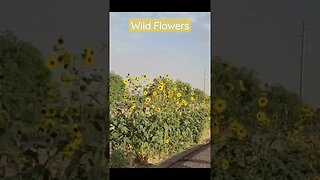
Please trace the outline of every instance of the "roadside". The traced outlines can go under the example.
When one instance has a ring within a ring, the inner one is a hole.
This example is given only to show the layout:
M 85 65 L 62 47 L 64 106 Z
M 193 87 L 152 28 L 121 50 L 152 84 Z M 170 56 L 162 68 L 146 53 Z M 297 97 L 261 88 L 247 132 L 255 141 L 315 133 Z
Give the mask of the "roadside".
M 204 146 L 186 156 L 175 163 L 169 166 L 168 168 L 210 168 L 211 156 L 211 151 L 210 153 L 211 148 L 210 147 L 210 143 L 209 143 Z
M 146 168 L 210 168 L 211 153 L 210 152 L 210 140 L 208 139 L 201 144 L 190 148 L 182 152 L 172 156 L 157 165 L 150 165 L 143 167 Z

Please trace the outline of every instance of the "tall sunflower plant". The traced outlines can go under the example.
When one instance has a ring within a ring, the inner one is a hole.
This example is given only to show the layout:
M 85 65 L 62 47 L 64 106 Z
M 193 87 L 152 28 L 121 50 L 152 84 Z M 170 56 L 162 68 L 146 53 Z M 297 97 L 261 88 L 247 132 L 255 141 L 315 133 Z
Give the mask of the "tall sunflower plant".
M 113 150 L 123 151 L 123 156 L 127 159 L 135 159 L 127 166 L 139 166 L 144 163 L 148 163 L 155 155 L 161 159 L 168 155 L 182 150 L 186 145 L 196 143 L 199 139 L 200 134 L 204 129 L 204 124 L 209 122 L 209 97 L 199 90 L 193 88 L 189 85 L 180 81 L 174 80 L 167 75 L 161 76 L 151 79 L 145 74 L 140 76 L 132 77 L 129 74 L 122 80 L 125 85 L 123 97 L 121 101 L 110 105 L 110 110 L 113 115 L 110 121 L 111 125 L 110 134 L 110 138 Z
M 243 178 L 257 179 L 261 178 L 266 179 L 274 178 L 281 179 L 286 178 L 311 179 L 315 179 L 319 178 L 319 148 L 319 143 L 315 139 L 319 135 L 316 130 L 318 122 L 317 113 L 311 106 L 300 101 L 296 95 L 279 86 L 275 85 L 261 84 L 254 76 L 252 71 L 242 68 L 239 69 L 231 66 L 221 59 L 217 58 L 213 62 L 215 66 L 213 77 L 214 81 L 213 112 L 212 132 L 215 138 L 212 157 L 217 160 L 213 164 L 214 173 L 212 174 L 213 178 L 234 178 L 232 177 Z
M 105 81 L 104 70 L 96 68 L 96 52 L 90 48 L 85 48 L 79 57 L 75 53 L 65 50 L 64 45 L 65 43 L 63 37 L 59 37 L 57 42 L 53 47 L 54 52 L 52 56 L 44 61 L 44 65 L 51 73 L 52 82 L 47 85 L 46 95 L 46 99 L 39 111 L 42 117 L 34 132 L 43 138 L 47 138 L 47 143 L 43 151 L 52 155 L 44 156 L 45 162 L 44 167 L 52 177 L 65 178 L 69 177 L 90 178 L 101 178 L 106 177 L 107 158 L 106 160 L 107 149 L 104 124 L 106 119 L 105 102 L 106 95 L 105 90 Z M 58 161 L 62 163 L 55 164 Z

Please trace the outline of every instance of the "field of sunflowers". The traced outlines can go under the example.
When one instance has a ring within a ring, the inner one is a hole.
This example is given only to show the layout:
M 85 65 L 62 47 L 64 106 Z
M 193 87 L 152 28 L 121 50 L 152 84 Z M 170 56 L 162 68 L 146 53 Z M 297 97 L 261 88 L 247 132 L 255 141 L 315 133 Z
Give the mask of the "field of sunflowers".
M 212 157 L 213 164 L 212 171 L 212 179 L 235 179 L 258 180 L 285 179 L 300 180 L 305 179 L 316 180 L 320 180 L 320 134 L 319 111 L 299 100 L 298 96 L 279 85 L 269 85 L 260 82 L 256 76 L 255 72 L 246 68 L 237 68 L 232 66 L 224 59 L 220 57 L 213 58 L 212 86 L 213 90 L 212 101 L 213 110 L 212 115 L 212 132 L 213 136 Z
M 158 162 L 164 158 L 182 150 L 189 146 L 199 143 L 204 131 L 210 129 L 210 97 L 200 90 L 192 88 L 189 84 L 176 80 L 166 75 L 151 79 L 146 74 L 134 77 L 129 74 L 123 78 L 115 73 L 111 72 L 110 77 L 110 126 L 111 160 L 111 167 L 139 167 L 154 162 Z
M 0 35 L 0 157 L 0 179 L 40 179 L 107 179 L 107 167 L 106 152 L 107 146 L 104 126 L 107 112 L 105 109 L 106 89 L 105 85 L 106 79 L 101 70 L 92 67 L 95 63 L 95 53 L 93 49 L 85 48 L 81 56 L 64 49 L 64 40 L 61 36 L 53 47 L 53 53 L 51 57 L 45 60 L 39 50 L 29 43 L 18 40 L 11 32 L 6 32 Z

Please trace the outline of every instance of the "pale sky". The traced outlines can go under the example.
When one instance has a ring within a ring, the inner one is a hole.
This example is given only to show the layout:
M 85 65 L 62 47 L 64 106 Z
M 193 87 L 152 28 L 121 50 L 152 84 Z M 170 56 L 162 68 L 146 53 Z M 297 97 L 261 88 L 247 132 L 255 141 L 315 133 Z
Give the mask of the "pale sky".
M 148 12 L 140 13 L 136 12 L 132 13 L 114 12 L 110 12 L 110 71 L 113 71 L 123 77 L 129 73 L 134 76 L 148 74 L 151 78 L 167 74 L 174 79 L 178 79 L 188 83 L 193 87 L 203 90 L 205 85 L 205 93 L 210 94 L 210 20 L 210 13 L 193 13 L 189 12 L 183 13 L 170 13 Z M 188 33 L 168 33 L 158 32 L 156 33 L 128 32 L 128 18 L 159 18 L 161 17 L 171 17 L 192 18 L 192 32 Z M 204 83 L 205 76 L 205 84 Z

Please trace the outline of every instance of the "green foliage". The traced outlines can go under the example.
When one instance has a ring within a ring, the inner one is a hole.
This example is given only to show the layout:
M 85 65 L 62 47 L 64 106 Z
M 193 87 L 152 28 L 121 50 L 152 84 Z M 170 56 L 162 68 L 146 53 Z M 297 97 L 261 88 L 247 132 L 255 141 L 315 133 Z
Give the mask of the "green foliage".
M 115 101 L 120 101 L 122 97 L 122 90 L 124 89 L 125 85 L 121 76 L 116 74 L 113 72 L 111 72 L 109 76 L 109 85 L 110 93 L 109 91 L 110 96 L 109 100 L 111 103 Z
M 110 102 L 110 140 L 112 144 L 112 154 L 115 153 L 114 157 L 111 161 L 114 167 L 120 166 L 119 160 L 123 158 L 126 164 L 121 166 L 140 166 L 145 164 L 156 157 L 160 159 L 167 155 L 180 151 L 188 145 L 198 143 L 201 133 L 210 120 L 209 115 L 209 97 L 199 90 L 195 90 L 189 85 L 180 81 L 175 81 L 168 76 L 156 78 L 151 80 L 145 75 L 132 78 L 134 77 L 127 76 L 123 81 L 126 85 L 121 92 L 123 96 L 120 101 Z
M 212 157 L 213 161 L 213 178 L 229 179 L 310 179 L 318 177 L 320 168 L 319 158 L 320 158 L 319 143 L 317 139 L 319 136 L 318 130 L 319 124 L 317 115 L 315 110 L 299 100 L 296 94 L 290 92 L 278 85 L 271 86 L 267 84 L 262 84 L 255 76 L 254 72 L 244 68 L 239 69 L 231 66 L 223 59 L 219 58 L 215 58 L 212 62 L 215 68 L 213 70 L 213 88 L 215 93 L 213 95 L 213 125 L 212 132 L 215 138 Z
M 89 70 L 94 63 L 94 51 L 88 48 L 85 49 L 83 54 L 79 57 L 63 49 L 56 50 L 52 58 L 45 61 L 38 56 L 39 52 L 30 45 L 19 41 L 11 35 L 2 37 L 1 42 L 1 59 L 0 64 L 6 71 L 5 75 L 11 79 L 3 81 L 8 84 L 1 87 L 1 94 L 6 95 L 1 98 L 2 109 L 0 106 L 0 121 L 3 128 L 0 137 L 1 146 L 0 151 L 1 166 L 0 177 L 10 179 L 107 179 L 106 141 L 104 127 L 106 116 L 105 104 L 106 93 L 104 87 L 106 80 L 97 69 Z M 56 81 L 48 75 L 61 77 Z M 13 86 L 15 91 L 9 91 Z M 60 37 L 59 39 L 60 45 L 62 45 Z M 14 114 L 9 110 L 15 110 Z M 61 72 L 57 71 L 61 67 Z
M 29 43 L 20 41 L 10 32 L 5 32 L 0 35 L 0 109 L 3 108 L 7 113 L 8 118 L 27 122 L 33 121 L 34 118 L 38 118 L 37 116 L 31 113 L 34 109 L 39 109 L 43 99 L 40 98 L 44 96 L 46 84 L 49 80 L 49 73 L 43 66 L 43 64 L 39 50 L 34 47 Z

